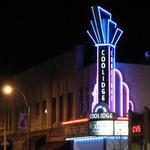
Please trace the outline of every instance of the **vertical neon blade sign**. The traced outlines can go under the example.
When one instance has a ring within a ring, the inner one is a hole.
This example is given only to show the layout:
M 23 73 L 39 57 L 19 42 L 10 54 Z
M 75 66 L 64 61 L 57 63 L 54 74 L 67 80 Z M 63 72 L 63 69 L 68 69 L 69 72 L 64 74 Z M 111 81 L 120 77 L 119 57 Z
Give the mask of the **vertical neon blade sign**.
M 116 23 L 112 21 L 112 17 L 110 13 L 102 8 L 98 6 L 94 6 L 96 7 L 91 7 L 92 10 L 93 20 L 91 20 L 91 30 L 87 32 L 97 48 L 97 71 L 96 82 L 93 93 L 93 99 L 91 110 L 93 113 L 97 106 L 97 105 L 101 103 L 105 103 L 108 107 L 109 111 L 114 112 L 116 112 L 115 95 L 115 48 L 117 43 L 123 32 L 123 31 L 118 28 Z M 123 112 L 119 113 L 122 114 L 122 113 Z

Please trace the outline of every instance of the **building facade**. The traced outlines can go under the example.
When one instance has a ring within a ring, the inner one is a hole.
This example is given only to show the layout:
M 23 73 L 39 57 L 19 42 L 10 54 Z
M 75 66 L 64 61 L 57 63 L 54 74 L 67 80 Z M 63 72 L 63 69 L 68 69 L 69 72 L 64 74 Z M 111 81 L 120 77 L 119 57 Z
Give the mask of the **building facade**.
M 11 83 L 23 91 L 31 107 L 30 137 L 31 149 L 35 149 L 47 143 L 47 149 L 51 147 L 62 146 L 62 141 L 65 141 L 66 135 L 66 130 L 62 123 L 66 121 L 79 119 L 88 117 L 91 111 L 92 93 L 94 88 L 96 72 L 96 62 L 86 66 L 84 64 L 84 59 L 83 55 L 85 50 L 83 46 L 79 46 L 51 60 L 48 60 L 44 63 L 40 65 L 34 67 L 20 74 L 14 76 Z M 7 96 L 1 95 L 2 99 L 1 103 L 0 116 L 1 117 L 0 122 L 1 128 L 4 126 L 4 114 L 6 114 L 6 118 L 7 140 L 14 149 L 25 149 L 27 142 L 27 125 L 22 126 L 20 121 L 23 114 L 26 114 L 27 110 L 25 103 L 21 95 L 16 90 L 11 96 Z M 144 106 L 150 107 L 149 98 L 149 92 L 148 88 L 150 84 L 149 75 L 150 77 L 150 67 L 146 65 L 129 64 L 117 63 L 116 67 L 122 71 L 125 81 L 129 84 L 130 94 L 133 101 L 135 105 L 135 112 L 142 113 Z M 81 126 L 75 126 L 78 128 L 83 128 L 82 131 L 77 131 L 73 125 L 71 129 L 75 133 L 70 133 L 71 135 L 76 134 L 76 136 L 87 134 L 87 127 L 86 123 L 81 124 Z M 3 130 L 1 129 L 1 141 L 3 141 Z M 48 143 L 55 143 L 49 145 Z M 56 143 L 59 142 L 60 144 Z
M 87 116 L 89 109 L 90 98 L 93 87 L 94 78 L 91 77 L 94 76 L 94 68 L 83 70 L 83 48 L 79 46 L 77 49 L 68 52 L 64 54 L 46 62 L 27 71 L 20 74 L 14 76 L 12 83 L 23 92 L 31 108 L 30 136 L 30 137 L 35 136 L 44 135 L 46 141 L 60 141 L 64 140 L 64 135 L 61 122 Z M 21 127 L 19 123 L 21 117 L 20 115 L 27 112 L 26 106 L 23 98 L 16 89 L 12 96 L 7 97 L 2 95 L 1 108 L 1 125 L 3 128 L 4 120 L 4 111 L 6 114 L 7 134 L 12 141 L 13 145 L 19 147 L 19 149 L 24 149 L 20 147 L 25 143 L 27 129 Z M 11 134 L 13 138 L 11 139 Z M 32 142 L 32 139 L 29 141 Z M 2 133 L 3 136 L 3 130 Z

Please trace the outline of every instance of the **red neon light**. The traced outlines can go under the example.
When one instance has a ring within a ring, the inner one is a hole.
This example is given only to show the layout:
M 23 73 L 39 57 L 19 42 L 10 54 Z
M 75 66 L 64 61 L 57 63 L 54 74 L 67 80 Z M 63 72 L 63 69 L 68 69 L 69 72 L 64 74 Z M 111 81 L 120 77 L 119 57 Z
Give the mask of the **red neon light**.
M 61 124 L 65 125 L 74 124 L 79 123 L 88 122 L 89 120 L 89 118 L 84 118 L 82 119 L 73 120 L 69 121 L 66 121 Z
M 128 121 L 128 118 L 126 117 L 117 117 L 117 120 L 124 121 Z
M 132 133 L 141 133 L 142 129 L 141 130 L 141 125 L 133 125 L 132 128 Z

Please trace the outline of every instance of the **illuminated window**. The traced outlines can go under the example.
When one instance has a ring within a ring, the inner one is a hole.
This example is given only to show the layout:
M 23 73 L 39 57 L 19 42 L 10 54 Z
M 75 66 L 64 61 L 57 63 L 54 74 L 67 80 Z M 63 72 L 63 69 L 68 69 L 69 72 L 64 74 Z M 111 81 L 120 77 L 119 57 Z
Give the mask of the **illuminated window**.
M 9 124 L 8 120 L 9 116 L 9 112 L 7 111 L 5 112 L 6 116 L 5 115 L 6 123 L 6 128 L 7 132 L 9 130 L 9 126 L 8 122 Z
M 54 122 L 55 124 L 56 120 L 56 98 L 54 96 L 52 99 L 51 111 L 52 109 L 51 114 L 52 112 L 52 126 Z
M 68 106 L 68 120 L 71 120 L 73 115 L 73 93 L 69 93 L 67 98 Z
M 46 100 L 43 100 L 42 107 L 42 124 L 45 125 L 46 125 L 47 111 L 47 105 Z
M 19 126 L 19 111 L 20 113 L 19 108 L 17 108 L 16 111 L 16 119 L 15 126 L 17 130 Z
M 0 119 L 1 117 L 0 122 L 0 126 L 3 126 L 3 112 L 1 110 L 0 115 Z
M 40 113 L 39 106 L 39 102 L 36 102 L 36 123 L 37 127 L 39 124 L 39 111 Z
M 2 122 L 2 126 L 4 126 L 4 117 L 5 113 L 3 111 L 2 114 L 2 119 L 3 117 Z
M 59 98 L 59 121 L 62 122 L 63 121 L 63 117 L 64 105 L 64 96 L 62 94 Z

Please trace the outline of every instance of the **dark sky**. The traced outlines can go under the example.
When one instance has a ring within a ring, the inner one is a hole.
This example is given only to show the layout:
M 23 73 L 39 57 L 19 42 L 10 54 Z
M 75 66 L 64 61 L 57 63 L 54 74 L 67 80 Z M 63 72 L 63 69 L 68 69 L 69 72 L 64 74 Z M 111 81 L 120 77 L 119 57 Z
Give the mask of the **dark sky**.
M 90 9 L 92 5 L 97 5 L 101 6 L 105 9 L 112 13 L 112 18 L 124 32 L 122 37 L 119 42 L 117 46 L 117 60 L 122 62 L 141 63 L 143 60 L 143 56 L 144 52 L 150 50 L 150 37 L 149 39 L 150 31 L 150 10 L 149 6 L 148 1 L 144 0 L 140 1 L 126 0 L 90 0 L 50 1 L 34 1 L 30 0 L 24 1 L 9 0 L 7 4 L 3 5 L 0 5 L 0 71 L 2 74 L 23 72 L 23 71 L 46 60 L 47 58 L 51 58 L 64 52 L 70 49 L 77 44 L 88 42 L 92 42 L 87 37 L 86 30 L 89 29 L 90 22 L 91 16 L 91 9 Z

